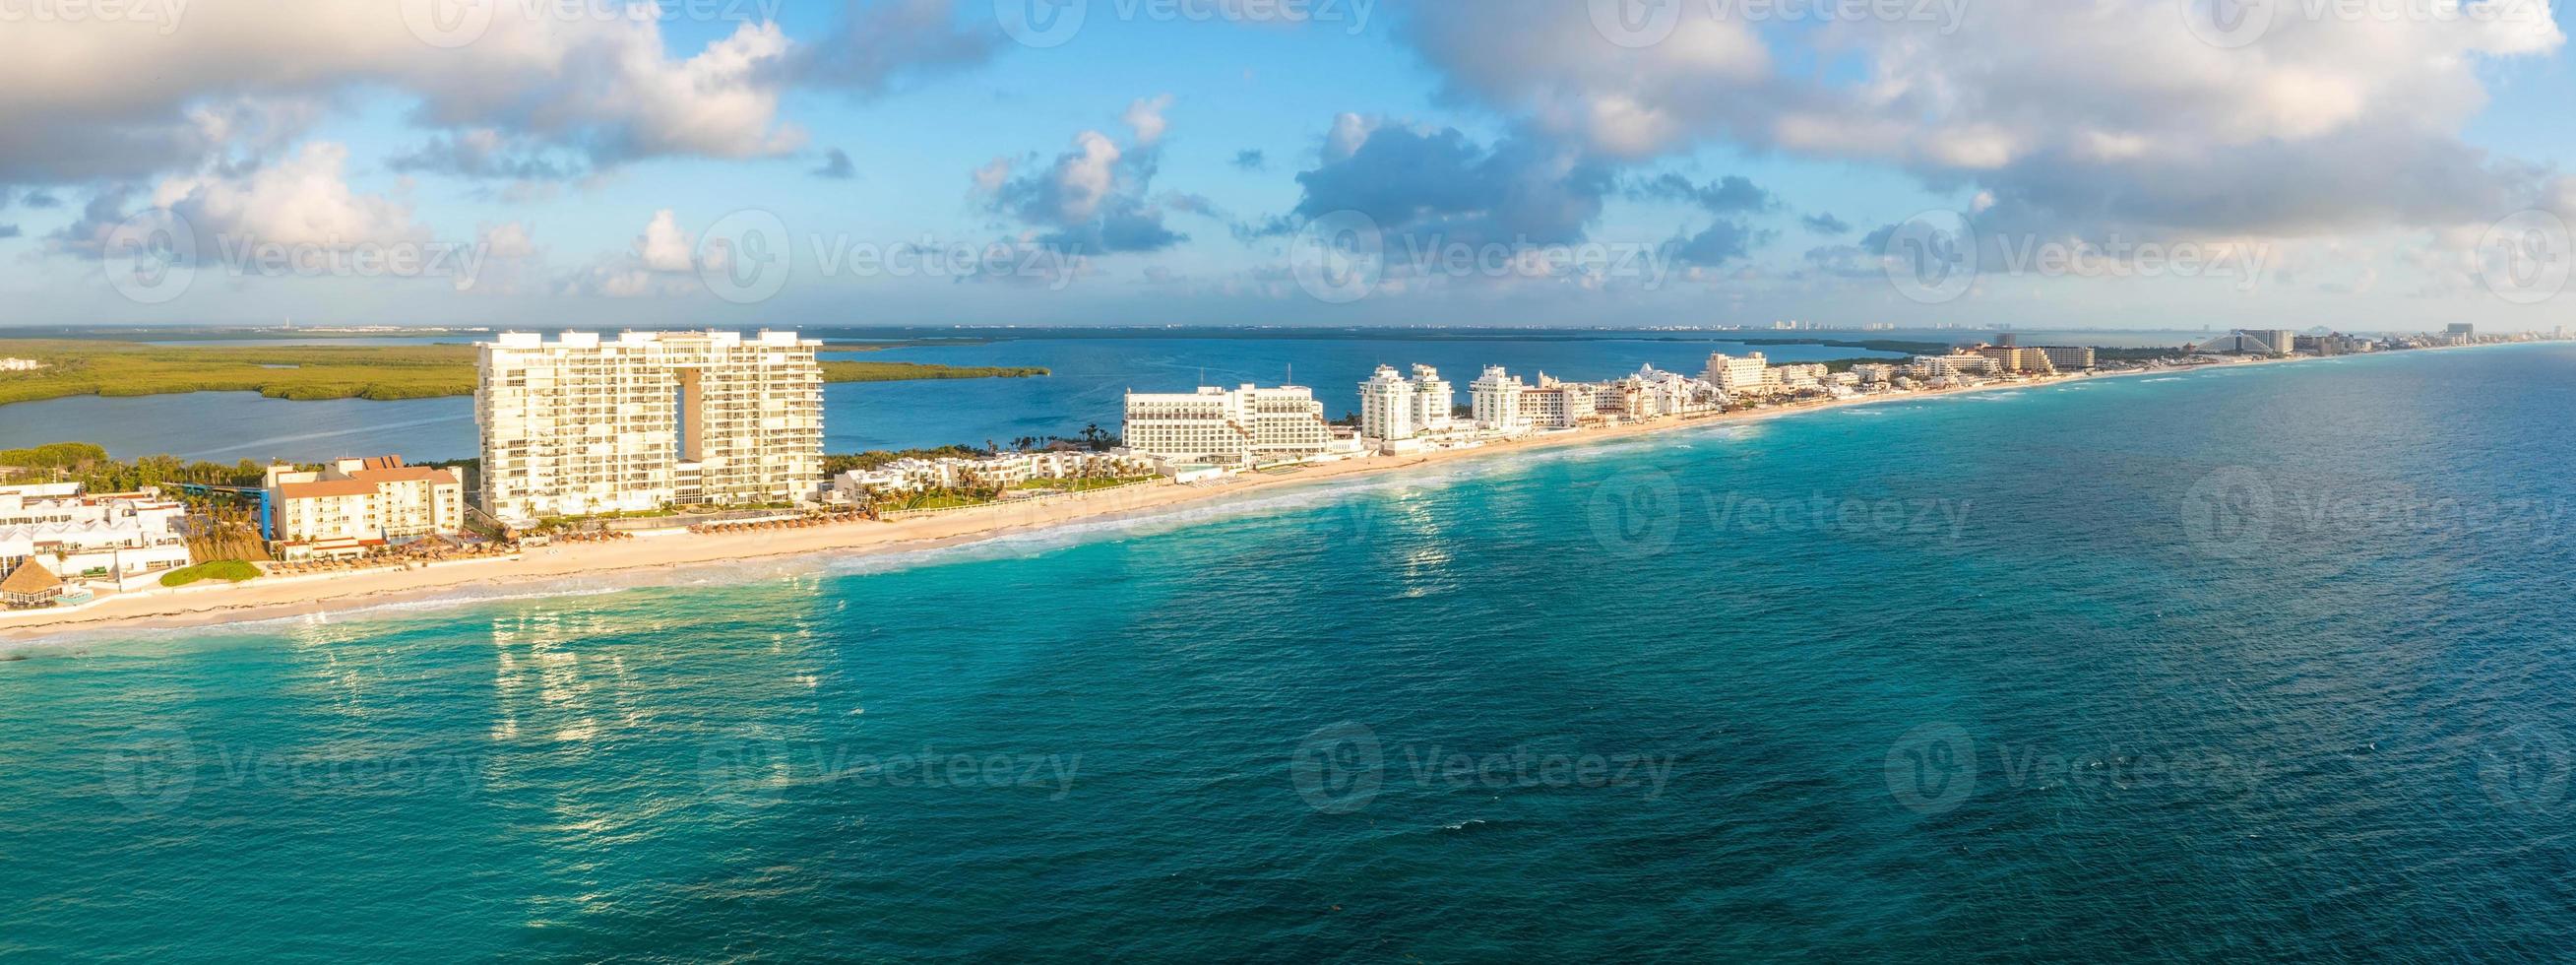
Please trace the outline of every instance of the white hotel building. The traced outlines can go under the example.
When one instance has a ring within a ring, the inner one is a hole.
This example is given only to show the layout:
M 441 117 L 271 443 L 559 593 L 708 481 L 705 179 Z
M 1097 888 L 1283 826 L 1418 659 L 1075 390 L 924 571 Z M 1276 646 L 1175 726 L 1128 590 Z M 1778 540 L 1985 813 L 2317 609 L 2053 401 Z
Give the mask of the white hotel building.
M 1522 413 L 1522 401 L 1529 388 L 1519 377 L 1510 375 L 1500 366 L 1487 366 L 1477 381 L 1470 384 L 1471 416 L 1477 428 L 1483 431 L 1516 434 L 1532 427 Z
M 627 332 L 610 339 L 594 333 L 567 332 L 554 342 L 532 333 L 506 333 L 480 346 L 476 408 L 482 438 L 481 505 L 502 520 L 655 510 L 674 505 L 731 505 L 790 502 L 811 497 L 821 481 L 822 375 L 815 354 L 820 342 L 768 330 L 748 339 L 737 332 Z
M 1246 384 L 1232 390 L 1204 386 L 1191 393 L 1127 393 L 1122 443 L 1130 452 L 1169 463 L 1248 467 L 1290 462 L 1321 455 L 1332 449 L 1331 431 L 1322 406 L 1307 387 L 1287 386 L 1264 388 Z
M 177 525 L 186 512 L 181 504 L 161 497 L 157 491 L 95 495 L 83 494 L 76 483 L 0 486 L 0 573 L 10 572 L 31 557 L 57 576 L 122 576 L 188 566 L 192 556 Z
M 1360 437 L 1385 442 L 1408 440 L 1427 435 L 1446 433 L 1454 427 L 1455 393 L 1450 383 L 1440 378 L 1433 366 L 1414 364 L 1410 380 L 1390 366 L 1379 365 L 1371 379 L 1361 384 Z

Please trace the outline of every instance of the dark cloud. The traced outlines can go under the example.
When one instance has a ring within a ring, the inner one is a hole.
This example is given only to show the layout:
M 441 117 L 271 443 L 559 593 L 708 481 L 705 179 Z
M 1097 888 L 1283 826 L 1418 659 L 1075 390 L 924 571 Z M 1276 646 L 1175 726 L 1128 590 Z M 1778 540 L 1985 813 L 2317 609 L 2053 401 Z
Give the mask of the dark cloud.
M 1423 130 L 1391 125 L 1371 130 L 1346 155 L 1296 177 L 1304 193 L 1292 214 L 1302 221 L 1345 210 L 1363 213 L 1387 231 L 1440 234 L 1458 242 L 1550 244 L 1581 241 L 1614 185 L 1614 171 L 1573 146 L 1542 137 L 1517 133 L 1485 148 L 1455 129 Z
M 1802 216 L 1801 223 L 1809 230 L 1818 234 L 1836 236 L 1849 233 L 1853 227 L 1829 212 L 1818 212 Z
M 0 239 L 12 239 L 20 237 L 23 231 L 17 224 L 0 224 Z
M 1245 149 L 1237 152 L 1232 162 L 1233 166 L 1241 170 L 1256 172 L 1266 169 L 1266 156 L 1264 151 L 1257 149 Z
M 976 65 L 988 60 L 1006 41 L 996 22 L 961 28 L 949 0 L 845 0 L 840 19 L 828 35 L 803 47 L 786 67 L 795 81 L 806 86 L 843 90 L 862 95 L 878 95 L 909 77 Z
M 1490 0 L 1404 7 L 1395 36 L 1421 54 L 1449 97 L 1618 159 L 1681 157 L 1712 144 L 1885 166 L 1943 194 L 1992 193 L 1994 218 L 2017 229 L 2084 237 L 2229 236 L 2330 237 L 2395 229 L 2448 230 L 2484 224 L 2521 208 L 2550 205 L 2554 187 L 2523 163 L 2486 154 L 2459 135 L 2492 101 L 2490 69 L 2542 61 L 2564 48 L 2560 25 L 2545 9 L 2536 17 L 2498 18 L 2475 29 L 2390 32 L 2364 18 L 2285 19 L 2249 51 L 2219 50 L 2195 35 L 2167 3 L 2068 4 L 2060 0 L 2005 0 L 1957 5 L 1928 20 L 1854 22 L 1831 32 L 1765 32 L 1743 21 L 1684 12 L 1668 37 L 1636 47 L 1604 42 L 1582 4 L 1548 0 Z M 1832 57 L 1836 70 L 1813 70 L 1818 57 Z
M 1687 202 L 1719 215 L 1763 213 L 1780 208 L 1780 201 L 1773 195 L 1740 175 L 1729 175 L 1703 185 L 1695 184 L 1681 174 L 1665 173 L 1633 183 L 1628 190 L 1631 196 L 1638 199 Z
M 1709 228 L 1686 239 L 1679 240 L 1673 250 L 1674 257 L 1685 263 L 1705 267 L 1713 267 L 1746 257 L 1754 247 L 1767 243 L 1776 236 L 1776 232 L 1768 229 L 1755 229 L 1739 219 L 1720 219 Z
M 1186 194 L 1166 195 L 1166 202 L 1149 201 L 1151 187 L 1159 166 L 1159 151 L 1150 147 L 1122 149 L 1104 135 L 1086 131 L 1072 150 L 1059 155 L 1039 170 L 1001 180 L 986 199 L 991 211 L 1042 231 L 1039 243 L 1088 255 L 1161 251 L 1189 238 L 1164 226 L 1167 201 L 1180 198 L 1185 204 L 1203 204 L 1205 200 Z
M 824 162 L 821 167 L 809 172 L 814 177 L 833 180 L 847 180 L 855 178 L 855 168 L 847 153 L 838 147 L 826 150 Z
M 395 172 L 437 174 L 466 178 L 524 181 L 560 181 L 586 174 L 589 167 L 579 159 L 550 157 L 544 149 L 487 128 L 434 136 L 412 152 L 389 159 L 386 166 Z

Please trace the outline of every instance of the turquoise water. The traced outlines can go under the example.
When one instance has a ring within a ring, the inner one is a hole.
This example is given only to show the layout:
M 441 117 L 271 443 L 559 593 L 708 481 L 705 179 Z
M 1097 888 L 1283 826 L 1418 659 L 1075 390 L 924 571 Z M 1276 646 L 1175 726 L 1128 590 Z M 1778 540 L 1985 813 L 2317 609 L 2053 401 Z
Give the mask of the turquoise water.
M 2575 346 L 2430 353 L 2129 379 L 1821 413 L 1282 495 L 1182 518 L 1109 524 L 910 557 L 688 574 L 673 585 L 385 611 L 372 616 L 48 645 L 0 667 L 0 955 L 183 959 L 405 957 L 698 960 L 719 957 L 1454 960 L 1532 957 L 2543 957 L 2561 954 L 2576 922 L 2568 876 L 2576 673 L 2568 592 Z

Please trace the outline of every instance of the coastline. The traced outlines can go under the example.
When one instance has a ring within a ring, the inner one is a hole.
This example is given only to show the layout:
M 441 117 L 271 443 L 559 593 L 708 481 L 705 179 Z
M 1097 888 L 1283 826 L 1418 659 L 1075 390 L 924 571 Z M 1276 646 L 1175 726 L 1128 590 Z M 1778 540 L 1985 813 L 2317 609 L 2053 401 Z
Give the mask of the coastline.
M 2018 391 L 2094 380 L 2298 362 L 2306 356 L 2187 367 L 2067 375 L 2027 381 L 1814 402 L 1496 441 L 1479 446 L 1309 465 L 1284 473 L 1247 473 L 1210 486 L 1163 483 L 1072 495 L 1034 504 L 981 506 L 889 522 L 850 522 L 800 529 L 717 534 L 676 534 L 605 543 L 581 543 L 528 549 L 513 557 L 344 574 L 264 578 L 244 584 L 158 589 L 116 595 L 79 608 L 0 613 L 0 645 L 121 630 L 157 630 L 332 615 L 438 598 L 461 588 L 517 585 L 803 558 L 857 558 L 928 551 L 1087 522 L 1147 516 L 1178 507 L 1224 503 L 1244 494 L 1267 493 L 1460 461 L 1599 444 L 1644 436 L 1839 409 L 1981 393 Z

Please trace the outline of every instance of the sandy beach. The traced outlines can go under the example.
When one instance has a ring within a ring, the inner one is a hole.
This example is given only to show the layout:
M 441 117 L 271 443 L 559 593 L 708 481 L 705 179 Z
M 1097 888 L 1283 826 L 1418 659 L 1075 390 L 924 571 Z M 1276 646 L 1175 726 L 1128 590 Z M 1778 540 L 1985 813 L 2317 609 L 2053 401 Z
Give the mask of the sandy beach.
M 130 591 L 82 607 L 0 613 L 0 642 L 75 632 L 182 627 L 340 613 L 440 595 L 458 588 L 537 584 L 552 580 L 798 556 L 847 556 L 913 552 L 1037 530 L 1079 521 L 1150 515 L 1177 507 L 1463 460 L 1494 459 L 1539 449 L 1594 445 L 1626 438 L 1857 406 L 1900 403 L 1953 395 L 2016 391 L 2086 380 L 2188 371 L 2174 368 L 2071 375 L 2000 384 L 1814 402 L 1535 436 L 1477 446 L 1313 464 L 1285 472 L 1240 474 L 1220 484 L 1183 485 L 1166 482 L 1010 504 L 981 506 L 887 522 L 849 522 L 806 528 L 715 534 L 676 533 L 625 540 L 532 547 L 515 556 L 351 573 L 267 577 L 247 582 Z M 2240 361 L 2234 365 L 2292 362 L 2297 359 Z

